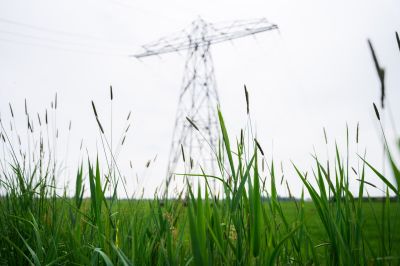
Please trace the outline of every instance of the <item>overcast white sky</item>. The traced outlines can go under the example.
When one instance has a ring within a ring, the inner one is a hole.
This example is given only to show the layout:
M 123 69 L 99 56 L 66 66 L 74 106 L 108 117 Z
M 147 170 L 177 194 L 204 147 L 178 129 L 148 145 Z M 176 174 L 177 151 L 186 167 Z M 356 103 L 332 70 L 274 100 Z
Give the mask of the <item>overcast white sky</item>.
M 92 155 L 101 144 L 90 104 L 92 99 L 96 102 L 100 115 L 104 120 L 105 128 L 109 133 L 109 85 L 113 84 L 115 97 L 114 116 L 114 142 L 117 142 L 124 128 L 127 112 L 132 109 L 133 127 L 117 160 L 134 190 L 133 176 L 137 174 L 149 197 L 164 178 L 185 56 L 174 54 L 150 58 L 140 61 L 128 56 L 139 51 L 141 45 L 186 27 L 199 15 L 211 22 L 265 17 L 279 26 L 281 32 L 269 32 L 212 47 L 215 69 L 223 113 L 233 138 L 246 122 L 243 84 L 247 84 L 250 94 L 252 119 L 256 127 L 258 137 L 268 157 L 284 163 L 286 177 L 296 193 L 300 193 L 300 182 L 291 169 L 291 160 L 305 170 L 311 170 L 311 154 L 314 148 L 324 156 L 325 148 L 322 127 L 326 128 L 329 140 L 329 151 L 333 151 L 335 140 L 344 148 L 346 122 L 350 129 L 350 137 L 354 140 L 356 124 L 360 122 L 360 152 L 367 148 L 367 157 L 376 165 L 382 165 L 382 151 L 371 102 L 379 102 L 379 83 L 366 40 L 371 38 L 380 62 L 386 69 L 387 97 L 395 122 L 400 129 L 400 55 L 395 39 L 395 32 L 400 30 L 400 1 L 192 1 L 67 0 L 13 1 L 0 0 L 0 113 L 3 120 L 9 119 L 8 102 L 14 105 L 17 122 L 24 126 L 24 99 L 27 99 L 30 112 L 43 114 L 57 91 L 59 103 L 57 122 L 60 134 L 59 148 L 60 160 L 68 161 L 68 171 L 75 173 L 76 166 L 84 154 L 79 152 L 81 138 Z M 385 126 L 393 142 L 392 127 L 386 110 Z M 145 168 L 146 161 L 158 155 L 157 160 L 149 169 Z M 72 132 L 68 138 L 68 123 L 72 119 Z M 368 175 L 367 180 L 377 184 L 374 175 Z M 352 140 L 351 151 L 354 160 L 356 148 Z M 128 168 L 130 159 L 135 169 Z M 65 148 L 69 142 L 68 154 Z

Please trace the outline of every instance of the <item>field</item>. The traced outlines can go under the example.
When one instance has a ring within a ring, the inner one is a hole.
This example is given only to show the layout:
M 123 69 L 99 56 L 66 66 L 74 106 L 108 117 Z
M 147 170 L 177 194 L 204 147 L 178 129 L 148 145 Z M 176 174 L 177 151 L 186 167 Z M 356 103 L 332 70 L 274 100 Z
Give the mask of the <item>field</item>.
M 358 170 L 349 165 L 349 138 L 347 134 L 347 147 L 336 147 L 334 161 L 322 161 L 314 154 L 315 163 L 312 169 L 300 169 L 293 163 L 296 175 L 291 177 L 301 180 L 304 187 L 302 195 L 296 199 L 292 196 L 283 200 L 277 192 L 276 162 L 267 159 L 261 146 L 248 128 L 241 131 L 241 135 L 234 142 L 225 125 L 223 114 L 218 110 L 219 125 L 222 138 L 214 154 L 219 164 L 219 174 L 215 176 L 203 172 L 181 175 L 187 181 L 185 188 L 172 199 L 158 195 L 151 199 L 125 199 L 117 194 L 117 188 L 125 185 L 116 163 L 102 164 L 98 160 L 80 164 L 74 176 L 74 195 L 68 195 L 57 190 L 57 161 L 49 150 L 45 150 L 47 140 L 40 139 L 38 149 L 31 158 L 31 152 L 13 144 L 11 133 L 0 120 L 3 152 L 0 177 L 0 265 L 284 265 L 288 264 L 313 265 L 400 265 L 399 188 L 400 170 L 391 153 L 393 149 L 386 141 L 378 107 L 373 103 L 373 109 L 383 137 L 387 160 L 390 166 L 387 176 L 380 172 L 363 157 L 357 154 Z M 385 184 L 381 198 L 375 199 L 368 195 L 365 188 L 376 185 L 365 180 L 367 170 L 377 179 Z M 103 128 L 92 101 L 92 106 L 106 152 L 115 160 L 104 134 Z M 222 194 L 214 195 L 210 185 L 211 181 L 217 181 L 223 188 Z M 360 183 L 356 191 L 349 187 L 349 179 L 357 179 Z M 204 180 L 197 186 L 192 186 L 189 180 L 194 177 Z M 28 112 L 27 132 L 33 132 Z M 189 125 L 198 130 L 195 123 L 187 118 Z M 290 186 L 285 178 L 289 195 L 291 195 Z M 247 111 L 249 106 L 246 90 Z M 47 114 L 43 125 L 48 123 Z M 57 109 L 57 99 L 53 107 Z M 379 74 L 380 68 L 375 59 Z
M 19 265 L 28 263 L 36 265 L 49 264 L 117 264 L 126 265 L 137 264 L 141 265 L 158 264 L 204 264 L 193 259 L 194 241 L 199 245 L 201 233 L 197 230 L 203 220 L 205 256 L 209 256 L 209 264 L 235 264 L 239 247 L 244 260 L 238 264 L 259 264 L 257 260 L 261 258 L 272 264 L 336 264 L 338 260 L 345 264 L 339 256 L 335 258 L 335 252 L 345 252 L 343 245 L 355 256 L 346 258 L 352 263 L 361 264 L 397 264 L 400 253 L 400 236 L 398 223 L 400 211 L 398 202 L 384 201 L 365 201 L 360 204 L 356 201 L 349 217 L 338 218 L 335 224 L 343 226 L 340 235 L 347 238 L 345 243 L 338 243 L 337 247 L 332 246 L 334 239 L 322 222 L 316 206 L 310 201 L 276 201 L 264 202 L 260 205 L 264 219 L 259 220 L 261 229 L 260 250 L 258 256 L 251 255 L 253 251 L 246 248 L 252 246 L 250 217 L 250 213 L 245 214 L 245 225 L 237 231 L 233 221 L 228 230 L 229 218 L 224 212 L 225 201 L 217 201 L 213 202 L 205 200 L 189 203 L 179 200 L 172 200 L 162 203 L 155 200 L 120 200 L 115 202 L 111 212 L 107 209 L 113 202 L 105 199 L 99 217 L 96 216 L 95 204 L 89 199 L 84 199 L 79 203 L 73 199 L 58 197 L 53 199 L 27 198 L 1 198 L 2 226 L 1 263 L 5 265 Z M 330 212 L 337 208 L 337 202 L 329 202 Z M 359 240 L 352 230 L 356 229 L 360 227 Z M 239 239 L 239 230 L 243 230 L 243 239 Z M 194 210 L 198 215 L 191 216 Z M 224 249 L 225 255 L 219 250 Z M 361 213 L 360 219 L 356 213 Z

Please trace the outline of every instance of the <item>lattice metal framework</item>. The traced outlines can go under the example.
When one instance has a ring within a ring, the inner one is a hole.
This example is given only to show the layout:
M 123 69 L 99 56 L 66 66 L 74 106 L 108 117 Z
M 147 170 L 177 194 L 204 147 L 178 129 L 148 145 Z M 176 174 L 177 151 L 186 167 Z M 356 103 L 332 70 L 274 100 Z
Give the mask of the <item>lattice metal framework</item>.
M 219 104 L 219 99 L 214 72 L 213 62 L 210 50 L 211 45 L 267 31 L 278 29 L 277 25 L 268 22 L 265 18 L 252 20 L 245 20 L 214 24 L 208 23 L 199 17 L 197 20 L 193 21 L 190 28 L 181 31 L 142 46 L 143 52 L 133 56 L 140 58 L 187 50 L 187 55 L 182 86 L 176 116 L 165 183 L 165 195 L 168 195 L 168 189 L 178 165 L 181 161 L 185 171 L 188 172 L 192 169 L 199 170 L 199 165 L 211 175 L 217 170 L 217 163 L 211 148 L 215 149 L 219 139 L 219 129 L 216 109 Z M 187 121 L 186 117 L 193 121 L 201 134 Z M 185 164 L 183 161 L 185 156 Z

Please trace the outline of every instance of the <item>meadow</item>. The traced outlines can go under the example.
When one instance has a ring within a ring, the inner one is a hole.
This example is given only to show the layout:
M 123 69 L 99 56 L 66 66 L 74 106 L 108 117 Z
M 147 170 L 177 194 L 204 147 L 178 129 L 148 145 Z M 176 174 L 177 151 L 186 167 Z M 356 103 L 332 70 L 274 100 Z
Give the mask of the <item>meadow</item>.
M 0 265 L 282 265 L 286 264 L 313 265 L 400 265 L 399 189 L 400 171 L 391 153 L 392 148 L 386 141 L 378 107 L 373 103 L 370 110 L 376 114 L 376 122 L 381 129 L 387 159 L 391 168 L 390 177 L 385 175 L 358 153 L 358 169 L 352 168 L 348 161 L 350 141 L 358 142 L 358 131 L 355 140 L 350 140 L 347 134 L 347 147 L 336 147 L 334 160 L 322 161 L 315 153 L 313 169 L 300 169 L 293 163 L 297 175 L 292 177 L 300 179 L 304 187 L 302 196 L 283 200 L 277 193 L 277 183 L 282 181 L 276 175 L 276 162 L 266 159 L 262 147 L 248 128 L 241 131 L 241 135 L 233 139 L 225 125 L 223 114 L 218 110 L 221 140 L 214 152 L 219 165 L 219 174 L 214 176 L 201 171 L 197 174 L 183 174 L 182 178 L 187 180 L 185 188 L 172 199 L 157 196 L 153 199 L 126 199 L 117 193 L 118 186 L 125 186 L 116 163 L 101 165 L 98 160 L 84 162 L 75 170 L 73 195 L 57 191 L 57 161 L 46 148 L 46 140 L 40 139 L 36 156 L 32 156 L 20 146 L 15 146 L 11 132 L 1 123 L 1 139 L 3 147 L 3 157 L 1 161 L 0 206 Z M 365 180 L 367 170 L 371 172 L 377 180 L 384 183 L 383 197 L 377 200 L 366 194 L 366 188 L 377 186 Z M 110 152 L 110 160 L 115 161 L 104 134 L 104 130 L 93 103 L 93 110 L 106 151 Z M 213 194 L 210 181 L 216 181 L 223 187 L 222 194 Z M 349 187 L 350 179 L 356 179 L 360 182 L 357 191 Z M 194 189 L 189 180 L 194 177 L 204 180 Z M 27 112 L 27 131 L 33 132 L 33 123 Z M 379 77 L 383 72 L 374 56 Z M 47 113 L 41 124 L 48 125 Z M 247 106 L 249 111 L 248 94 L 245 90 Z M 188 118 L 188 122 L 196 129 L 195 123 Z M 290 185 L 285 181 L 290 196 Z

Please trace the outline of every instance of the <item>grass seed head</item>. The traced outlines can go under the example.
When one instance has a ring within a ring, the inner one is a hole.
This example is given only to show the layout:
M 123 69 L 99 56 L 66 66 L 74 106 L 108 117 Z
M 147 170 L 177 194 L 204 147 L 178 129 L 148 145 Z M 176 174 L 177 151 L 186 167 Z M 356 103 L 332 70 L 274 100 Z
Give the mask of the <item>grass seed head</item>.
M 355 175 L 359 175 L 358 174 L 354 167 L 351 167 L 353 171 L 355 174 Z
M 377 186 L 370 182 L 364 180 L 358 179 L 356 179 L 357 181 L 366 183 L 367 184 L 375 188 L 377 188 Z
M 54 108 L 57 109 L 57 102 L 58 104 L 57 97 L 57 92 L 55 95 Z
M 327 136 L 325 127 L 323 127 L 323 131 L 324 135 L 325 143 L 328 144 Z
M 385 74 L 385 70 L 379 64 L 376 54 L 372 45 L 371 41 L 368 38 L 368 43 L 370 48 L 373 59 L 377 73 L 380 80 L 381 86 L 381 107 L 384 108 L 385 90 L 384 78 Z
M 39 126 L 41 126 L 41 121 L 39 113 L 37 113 L 37 115 Z
M 98 116 L 95 105 L 93 101 L 93 99 L 91 102 L 93 111 L 96 118 L 98 117 Z
M 14 118 L 14 115 L 11 103 L 9 103 L 9 106 L 12 118 Z
M 196 126 L 192 120 L 187 117 L 186 118 L 191 125 L 198 131 L 199 131 L 198 127 Z
M 181 143 L 181 150 L 182 154 L 183 162 L 185 162 L 185 156 L 183 146 Z
M 245 94 L 246 102 L 246 106 L 247 108 L 246 107 L 247 113 L 248 115 L 249 113 L 249 97 L 246 85 L 244 85 Z
M 240 145 L 243 146 L 244 144 L 244 138 L 243 129 L 241 129 L 240 134 Z
M 378 120 L 380 121 L 380 115 L 378 110 L 374 102 L 373 104 L 374 110 Z
M 103 134 L 104 134 L 104 131 L 102 126 L 97 116 L 96 115 L 96 120 L 100 129 Z
M 255 137 L 254 139 L 255 143 L 257 147 L 263 156 L 264 156 L 264 152 L 261 147 L 261 146 L 256 139 Z
M 356 142 L 358 145 L 359 141 L 359 122 L 357 123 L 356 134 Z
M 33 132 L 33 125 L 29 118 L 29 115 L 27 120 L 28 124 L 28 128 L 31 132 L 32 134 Z

